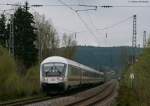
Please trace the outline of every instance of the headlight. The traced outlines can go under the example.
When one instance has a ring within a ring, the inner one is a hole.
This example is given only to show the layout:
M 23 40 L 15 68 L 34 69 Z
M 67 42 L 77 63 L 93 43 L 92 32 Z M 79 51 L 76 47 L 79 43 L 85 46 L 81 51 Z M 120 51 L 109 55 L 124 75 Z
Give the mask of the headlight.
M 57 77 L 57 80 L 61 80 L 62 82 L 63 78 L 64 77 Z

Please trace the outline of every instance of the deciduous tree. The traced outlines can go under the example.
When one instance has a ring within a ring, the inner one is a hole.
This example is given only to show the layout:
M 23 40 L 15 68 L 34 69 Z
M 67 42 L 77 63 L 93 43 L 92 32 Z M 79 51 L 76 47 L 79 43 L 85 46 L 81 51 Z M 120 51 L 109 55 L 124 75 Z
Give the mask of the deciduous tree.
M 75 54 L 75 52 L 77 48 L 77 43 L 75 39 L 74 40 L 72 35 L 70 35 L 64 34 L 63 37 L 62 41 L 63 49 L 63 56 L 67 58 L 73 59 L 73 58 Z
M 56 30 L 51 23 L 51 22 L 45 19 L 44 15 L 40 15 L 37 13 L 34 14 L 35 20 L 35 25 L 37 29 L 36 33 L 38 36 L 37 42 L 37 46 L 39 50 L 39 57 L 40 61 L 49 56 L 56 55 L 57 53 L 57 49 L 59 46 L 59 38 L 58 38 Z

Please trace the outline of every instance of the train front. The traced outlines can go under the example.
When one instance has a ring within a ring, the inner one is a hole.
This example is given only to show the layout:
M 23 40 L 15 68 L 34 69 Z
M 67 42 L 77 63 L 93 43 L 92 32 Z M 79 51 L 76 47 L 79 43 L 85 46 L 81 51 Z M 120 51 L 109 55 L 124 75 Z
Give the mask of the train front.
M 47 63 L 43 63 L 41 64 L 40 77 L 40 81 L 42 89 L 45 92 L 53 92 L 57 91 L 57 92 L 59 91 L 60 92 L 65 90 L 65 79 L 66 65 L 65 63 L 55 62 L 45 62 Z

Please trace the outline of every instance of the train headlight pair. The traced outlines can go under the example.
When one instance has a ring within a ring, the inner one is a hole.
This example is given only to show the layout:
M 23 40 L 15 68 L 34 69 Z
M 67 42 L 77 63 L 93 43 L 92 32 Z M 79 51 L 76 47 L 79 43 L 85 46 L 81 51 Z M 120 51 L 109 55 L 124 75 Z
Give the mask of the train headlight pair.
M 63 77 L 57 77 L 57 80 L 62 81 L 63 79 Z

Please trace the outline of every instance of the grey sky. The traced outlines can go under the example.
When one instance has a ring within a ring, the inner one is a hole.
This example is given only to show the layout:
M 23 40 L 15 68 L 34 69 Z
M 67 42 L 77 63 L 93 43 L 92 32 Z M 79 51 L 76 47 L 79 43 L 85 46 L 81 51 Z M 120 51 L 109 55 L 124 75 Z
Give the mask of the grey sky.
M 87 29 L 83 23 L 79 18 L 75 12 L 68 8 L 64 6 L 65 7 L 57 7 L 43 6 L 45 7 L 31 8 L 32 13 L 33 12 L 35 11 L 45 15 L 47 19 L 50 19 L 57 30 L 59 34 L 60 38 L 64 32 L 68 33 L 84 31 L 80 33 L 77 33 L 77 38 L 78 44 L 86 45 L 105 46 L 114 46 L 131 45 L 132 37 L 132 24 L 133 19 L 128 17 L 130 17 L 134 15 L 132 14 L 137 14 L 137 44 L 142 44 L 142 39 L 143 31 L 145 30 L 149 32 L 150 30 L 150 7 L 143 7 L 145 8 L 139 7 L 129 7 L 131 8 L 124 7 L 104 8 L 99 8 L 95 11 L 91 11 L 79 12 L 80 15 L 84 21 L 88 26 L 90 30 L 90 33 Z M 134 5 L 134 6 L 138 5 L 147 6 L 145 5 L 150 5 L 150 1 L 148 4 L 142 3 L 134 4 L 136 3 L 129 3 L 128 0 L 61 0 L 67 4 L 80 4 L 101 5 L 119 5 L 117 6 L 124 5 Z M 39 4 L 48 5 L 55 4 L 59 4 L 61 3 L 57 0 L 29 0 L 27 1 L 31 4 Z M 105 30 L 96 30 L 96 28 L 100 29 L 111 26 L 111 25 L 123 20 L 129 18 L 127 21 L 115 27 Z M 0 0 L 0 3 L 25 3 L 23 2 L 27 0 Z M 10 6 L 0 6 L 0 9 L 13 8 Z M 88 8 L 71 7 L 77 10 L 78 9 L 86 9 Z M 107 39 L 106 36 L 106 32 L 107 34 Z M 93 33 L 95 34 L 90 34 Z

